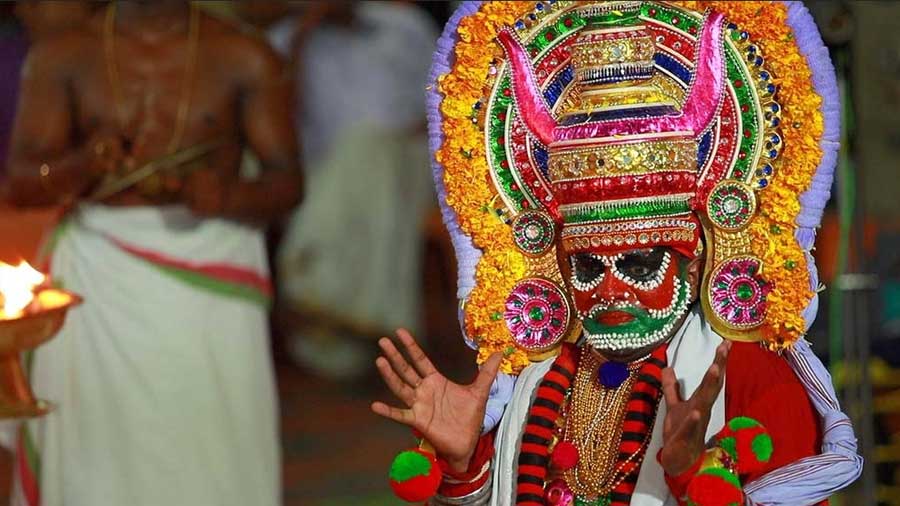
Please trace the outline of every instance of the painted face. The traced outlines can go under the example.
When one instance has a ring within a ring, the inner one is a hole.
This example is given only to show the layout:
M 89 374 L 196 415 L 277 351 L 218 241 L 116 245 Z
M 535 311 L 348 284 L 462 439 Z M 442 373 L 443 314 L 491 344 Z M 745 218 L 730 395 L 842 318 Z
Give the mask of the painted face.
M 578 317 L 582 320 L 586 342 L 599 351 L 618 352 L 641 349 L 668 339 L 689 307 L 692 299 L 691 286 L 688 277 L 688 259 L 668 248 L 641 249 L 610 255 L 601 251 L 572 253 L 566 257 L 569 282 Z

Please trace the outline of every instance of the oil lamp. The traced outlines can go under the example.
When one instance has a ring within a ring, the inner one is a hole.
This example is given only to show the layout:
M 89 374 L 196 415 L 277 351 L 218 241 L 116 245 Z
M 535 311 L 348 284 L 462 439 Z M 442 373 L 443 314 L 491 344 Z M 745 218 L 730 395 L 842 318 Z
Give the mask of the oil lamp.
M 46 414 L 52 407 L 48 402 L 36 399 L 22 366 L 22 354 L 33 349 L 52 338 L 62 326 L 68 309 L 82 301 L 81 297 L 70 292 L 46 286 L 46 276 L 33 268 L 26 262 L 22 261 L 16 267 L 0 261 L 0 340 L 0 418 L 34 417 Z

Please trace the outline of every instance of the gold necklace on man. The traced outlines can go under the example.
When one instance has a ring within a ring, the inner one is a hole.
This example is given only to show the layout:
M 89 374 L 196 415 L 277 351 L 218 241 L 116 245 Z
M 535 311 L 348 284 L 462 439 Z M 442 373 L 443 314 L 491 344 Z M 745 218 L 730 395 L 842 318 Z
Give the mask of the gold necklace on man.
M 187 55 L 181 91 L 176 112 L 176 118 L 171 139 L 167 148 L 167 154 L 174 153 L 180 146 L 186 126 L 191 100 L 191 90 L 193 86 L 199 40 L 199 13 L 196 7 L 191 4 L 190 13 Z M 107 72 L 111 88 L 115 112 L 120 128 L 124 129 L 127 123 L 124 108 L 120 77 L 116 62 L 115 35 L 116 2 L 111 2 L 107 8 L 104 27 L 104 44 Z

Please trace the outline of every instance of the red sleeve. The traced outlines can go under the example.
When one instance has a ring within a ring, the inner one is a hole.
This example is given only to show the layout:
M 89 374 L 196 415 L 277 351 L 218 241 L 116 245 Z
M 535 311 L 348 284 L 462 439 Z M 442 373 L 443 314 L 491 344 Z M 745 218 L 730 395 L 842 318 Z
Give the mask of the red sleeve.
M 751 417 L 765 426 L 773 440 L 773 454 L 767 466 L 760 472 L 741 477 L 742 483 L 747 483 L 773 470 L 805 457 L 820 453 L 822 436 L 818 415 L 810 401 L 805 389 L 788 363 L 783 357 L 762 347 L 757 343 L 734 342 L 729 354 L 726 367 L 725 394 L 726 421 L 738 416 Z
M 494 456 L 494 430 L 480 437 L 468 468 L 465 473 L 455 473 L 443 459 L 438 458 L 438 462 L 444 477 L 437 494 L 447 497 L 461 497 L 469 494 L 479 489 L 489 478 L 491 470 L 487 465 Z

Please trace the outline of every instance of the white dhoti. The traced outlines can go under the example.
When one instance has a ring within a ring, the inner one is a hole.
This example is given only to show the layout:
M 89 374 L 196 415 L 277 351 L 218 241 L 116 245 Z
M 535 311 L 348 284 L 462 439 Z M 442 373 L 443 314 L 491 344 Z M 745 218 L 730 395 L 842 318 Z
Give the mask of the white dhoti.
M 280 466 L 274 382 L 267 331 L 267 303 L 270 290 L 263 239 L 259 230 L 224 220 L 198 220 L 182 207 L 146 208 L 118 208 L 85 205 L 67 219 L 52 251 L 51 275 L 54 281 L 84 297 L 83 305 L 72 310 L 58 336 L 37 350 L 29 363 L 35 395 L 57 406 L 48 416 L 25 423 L 19 432 L 13 505 L 54 506 L 150 505 L 266 506 L 280 504 Z

